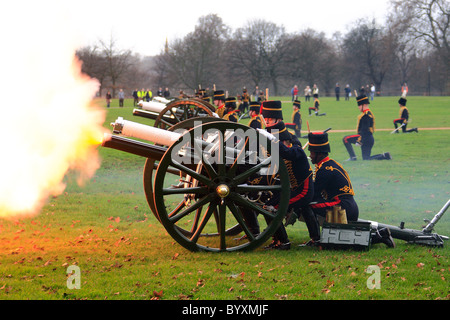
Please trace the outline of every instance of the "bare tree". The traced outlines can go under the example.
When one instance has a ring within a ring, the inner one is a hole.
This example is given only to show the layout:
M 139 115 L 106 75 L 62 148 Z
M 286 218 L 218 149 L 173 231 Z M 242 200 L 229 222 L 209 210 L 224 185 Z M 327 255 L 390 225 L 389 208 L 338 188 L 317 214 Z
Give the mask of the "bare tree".
M 195 89 L 199 86 L 207 86 L 218 79 L 218 75 L 223 72 L 223 60 L 222 58 L 224 45 L 228 35 L 228 28 L 223 22 L 221 18 L 214 14 L 211 14 L 200 18 L 195 30 L 184 37 L 184 39 L 178 39 L 172 42 L 169 47 L 163 58 L 158 61 L 159 64 L 163 63 L 167 63 L 167 68 L 172 86 L 178 85 L 186 87 L 191 89 Z
M 392 64 L 395 58 L 394 53 L 396 49 L 396 44 L 395 40 L 389 32 L 385 32 L 383 28 L 377 25 L 375 19 L 368 23 L 363 20 L 359 20 L 358 25 L 349 32 L 346 36 L 343 44 L 347 61 L 353 66 L 353 72 L 357 72 L 365 76 L 368 81 L 375 84 L 377 90 L 381 90 L 382 84 L 387 72 L 391 70 Z
M 130 50 L 123 50 L 118 48 L 117 43 L 112 34 L 108 43 L 101 40 L 99 41 L 102 52 L 103 57 L 105 58 L 107 73 L 111 81 L 112 85 L 112 96 L 115 97 L 115 91 L 118 83 L 120 79 L 124 76 L 131 66 L 131 62 L 130 58 L 132 54 Z
M 107 78 L 107 68 L 106 61 L 100 52 L 98 46 L 86 46 L 76 51 L 76 55 L 82 63 L 82 72 L 99 81 L 100 85 L 99 91 L 99 95 L 101 95 L 103 87 Z
M 450 82 L 449 78 L 450 70 L 450 45 L 449 41 L 450 13 L 450 3 L 446 0 L 391 0 L 391 5 L 394 12 L 393 19 L 399 21 L 407 27 L 406 29 L 409 33 L 416 46 L 418 45 L 417 40 L 422 41 L 436 51 L 443 65 L 443 76 L 445 84 L 446 92 L 450 93 Z
M 234 75 L 247 75 L 252 81 L 254 85 L 260 85 L 264 79 L 273 86 L 274 94 L 277 95 L 279 91 L 279 80 L 286 74 L 285 65 L 285 61 L 287 52 L 286 41 L 286 35 L 284 27 L 264 20 L 257 19 L 249 22 L 245 27 L 236 30 L 233 39 L 229 44 L 228 48 L 228 64 Z
M 305 81 L 309 86 L 316 83 L 323 88 L 322 92 L 328 93 L 333 89 L 336 82 L 337 74 L 339 67 L 339 59 L 336 48 L 332 46 L 333 43 L 326 39 L 324 33 L 319 33 L 311 29 L 306 29 L 300 33 L 290 35 L 287 46 L 289 51 L 288 66 L 289 74 L 292 79 Z

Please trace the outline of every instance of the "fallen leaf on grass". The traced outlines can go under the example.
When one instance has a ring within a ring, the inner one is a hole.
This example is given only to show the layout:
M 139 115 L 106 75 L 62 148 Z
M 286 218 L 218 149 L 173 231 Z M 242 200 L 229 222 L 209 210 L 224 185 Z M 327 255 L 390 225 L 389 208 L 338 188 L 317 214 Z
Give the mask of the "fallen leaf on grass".
M 159 291 L 160 292 L 156 291 L 153 291 L 153 298 L 152 296 L 151 300 L 160 300 L 163 295 L 163 290 Z

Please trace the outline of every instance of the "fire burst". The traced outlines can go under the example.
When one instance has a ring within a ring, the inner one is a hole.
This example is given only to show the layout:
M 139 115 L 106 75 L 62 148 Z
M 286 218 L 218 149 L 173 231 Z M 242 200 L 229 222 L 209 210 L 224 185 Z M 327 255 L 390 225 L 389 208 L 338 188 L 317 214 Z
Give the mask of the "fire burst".
M 1 26 L 5 33 L 9 51 L 3 52 L 0 61 L 3 83 L 1 88 L 4 96 L 1 102 L 2 122 L 0 169 L 0 217 L 18 217 L 39 213 L 49 196 L 61 194 L 65 187 L 62 179 L 69 170 L 79 170 L 81 180 L 91 177 L 99 166 L 99 159 L 96 149 L 103 134 L 102 125 L 106 116 L 101 110 L 94 107 L 92 100 L 99 87 L 98 81 L 89 78 L 81 73 L 81 64 L 75 59 L 76 41 L 77 37 L 64 15 L 53 12 L 47 17 L 28 7 L 26 13 L 19 18 L 13 15 L 1 22 Z M 26 21 L 28 27 L 17 26 L 17 21 Z M 16 12 L 25 12 L 17 8 L 11 8 Z

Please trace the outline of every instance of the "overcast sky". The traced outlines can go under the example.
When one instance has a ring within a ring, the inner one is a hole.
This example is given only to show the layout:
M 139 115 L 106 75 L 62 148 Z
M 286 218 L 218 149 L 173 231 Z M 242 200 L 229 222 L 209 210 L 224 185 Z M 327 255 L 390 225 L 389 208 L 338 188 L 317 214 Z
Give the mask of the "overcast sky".
M 296 0 L 229 0 L 225 1 L 197 0 L 167 0 L 163 1 L 145 0 L 86 0 L 70 1 L 66 0 L 61 2 L 70 4 L 69 13 L 73 22 L 79 22 L 79 30 L 83 35 L 85 44 L 90 45 L 101 39 L 107 42 L 110 38 L 111 34 L 121 47 L 129 49 L 142 55 L 157 55 L 163 50 L 166 38 L 170 41 L 177 38 L 183 38 L 187 33 L 192 32 L 200 17 L 213 13 L 222 18 L 223 22 L 234 30 L 245 25 L 249 21 L 255 19 L 263 19 L 284 26 L 287 32 L 298 32 L 308 28 L 324 32 L 330 37 L 336 30 L 344 33 L 360 18 L 376 18 L 379 23 L 384 23 L 390 0 Z

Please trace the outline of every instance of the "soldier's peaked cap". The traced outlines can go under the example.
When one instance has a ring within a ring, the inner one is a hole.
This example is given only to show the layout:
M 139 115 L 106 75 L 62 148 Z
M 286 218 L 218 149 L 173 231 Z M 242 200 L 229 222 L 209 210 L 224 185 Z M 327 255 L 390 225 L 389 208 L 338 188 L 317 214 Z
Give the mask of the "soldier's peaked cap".
M 366 104 L 370 104 L 368 97 L 364 94 L 361 95 L 356 98 L 357 102 L 357 104 L 358 106 Z
M 225 99 L 225 92 L 222 90 L 216 90 L 218 91 L 214 91 L 214 100 L 220 100 L 224 101 Z
M 254 111 L 258 113 L 260 112 L 261 105 L 260 104 L 258 101 L 252 101 L 251 103 L 250 101 L 250 105 L 249 109 L 250 111 Z
M 271 126 L 266 127 L 266 130 L 270 133 L 271 133 L 275 136 L 280 140 L 282 141 L 285 140 L 290 140 L 293 138 L 292 137 L 291 133 L 288 132 L 283 121 L 280 121 L 275 124 Z
M 283 119 L 281 101 L 263 101 L 262 104 L 261 113 L 264 118 Z
M 329 153 L 330 151 L 330 145 L 328 139 L 328 135 L 327 133 L 319 132 L 315 133 L 311 132 L 308 134 L 308 138 L 309 142 L 308 149 L 309 151 L 318 152 Z

